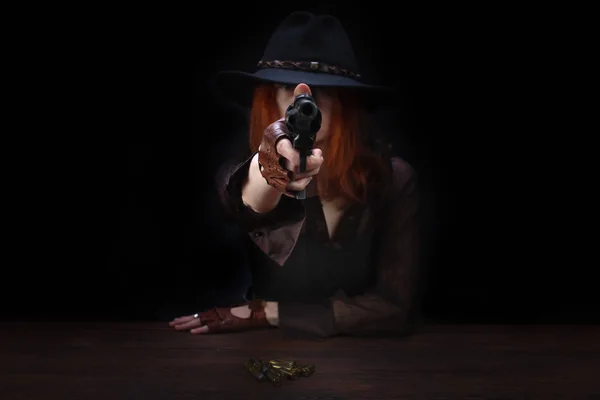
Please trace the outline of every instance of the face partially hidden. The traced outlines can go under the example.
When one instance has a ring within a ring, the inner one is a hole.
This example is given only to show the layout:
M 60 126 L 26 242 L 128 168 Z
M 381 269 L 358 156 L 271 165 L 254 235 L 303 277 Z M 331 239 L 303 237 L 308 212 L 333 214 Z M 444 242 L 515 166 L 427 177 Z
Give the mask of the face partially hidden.
M 315 145 L 321 145 L 326 138 L 328 137 L 332 106 L 334 98 L 330 90 L 323 88 L 310 88 L 313 97 L 322 114 L 322 122 L 321 127 L 317 134 Z M 295 85 L 281 85 L 279 83 L 276 87 L 276 99 L 280 112 L 281 118 L 285 118 L 285 113 L 289 105 L 293 102 L 295 97 L 294 95 Z

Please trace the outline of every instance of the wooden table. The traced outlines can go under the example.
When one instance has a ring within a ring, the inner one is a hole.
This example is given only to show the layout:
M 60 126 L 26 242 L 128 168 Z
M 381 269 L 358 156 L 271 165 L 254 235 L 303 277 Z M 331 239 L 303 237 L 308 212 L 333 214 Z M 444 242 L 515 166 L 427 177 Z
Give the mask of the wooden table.
M 0 399 L 145 399 L 338 399 L 566 399 L 570 400 L 600 398 L 600 326 L 528 326 L 426 325 L 409 337 L 370 339 L 357 338 L 303 339 L 283 338 L 279 330 L 197 336 L 173 331 L 163 323 L 19 323 L 0 323 Z M 251 358 L 290 358 L 316 365 L 316 374 L 279 387 L 257 382 L 243 367 L 244 360 Z

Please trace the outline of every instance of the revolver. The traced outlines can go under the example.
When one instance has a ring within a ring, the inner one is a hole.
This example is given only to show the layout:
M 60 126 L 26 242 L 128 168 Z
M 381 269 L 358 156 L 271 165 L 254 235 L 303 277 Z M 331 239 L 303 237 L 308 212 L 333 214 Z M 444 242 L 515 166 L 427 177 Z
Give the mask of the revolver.
M 304 93 L 296 96 L 294 100 L 288 107 L 285 114 L 285 122 L 290 134 L 293 147 L 299 152 L 300 158 L 299 173 L 306 172 L 306 158 L 311 155 L 317 133 L 321 126 L 322 119 L 321 112 L 317 106 L 316 103 L 311 95 Z M 297 199 L 306 199 L 306 190 L 304 189 L 296 194 Z

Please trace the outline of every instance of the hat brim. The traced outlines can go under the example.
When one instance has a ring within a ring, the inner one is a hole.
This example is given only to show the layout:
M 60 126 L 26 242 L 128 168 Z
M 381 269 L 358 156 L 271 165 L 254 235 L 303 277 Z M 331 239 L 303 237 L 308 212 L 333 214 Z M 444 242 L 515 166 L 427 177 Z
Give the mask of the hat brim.
M 254 87 L 262 83 L 293 85 L 304 83 L 311 87 L 324 87 L 353 89 L 359 92 L 367 109 L 378 109 L 393 105 L 396 101 L 398 94 L 397 90 L 393 88 L 366 84 L 345 76 L 316 72 L 271 68 L 265 68 L 252 73 L 237 71 L 221 71 L 216 75 L 214 80 L 215 88 L 221 97 L 248 109 L 251 105 Z

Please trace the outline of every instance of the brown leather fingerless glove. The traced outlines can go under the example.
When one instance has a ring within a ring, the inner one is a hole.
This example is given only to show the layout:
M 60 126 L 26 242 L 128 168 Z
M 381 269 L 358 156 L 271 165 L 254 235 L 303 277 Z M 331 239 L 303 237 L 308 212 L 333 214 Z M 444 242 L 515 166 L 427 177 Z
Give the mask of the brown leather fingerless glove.
M 267 127 L 264 132 L 262 141 L 260 146 L 258 160 L 260 172 L 268 184 L 287 196 L 295 198 L 295 194 L 286 189 L 287 185 L 291 180 L 292 173 L 284 167 L 284 158 L 277 153 L 276 147 L 279 140 L 286 138 L 291 139 L 285 123 L 285 119 L 280 119 Z
M 265 307 L 265 302 L 261 300 L 253 300 L 247 304 L 252 312 L 249 318 L 239 318 L 231 314 L 231 308 L 215 308 L 198 314 L 198 317 L 203 325 L 207 326 L 210 333 L 218 333 L 240 331 L 264 328 L 271 327 L 266 318 Z

